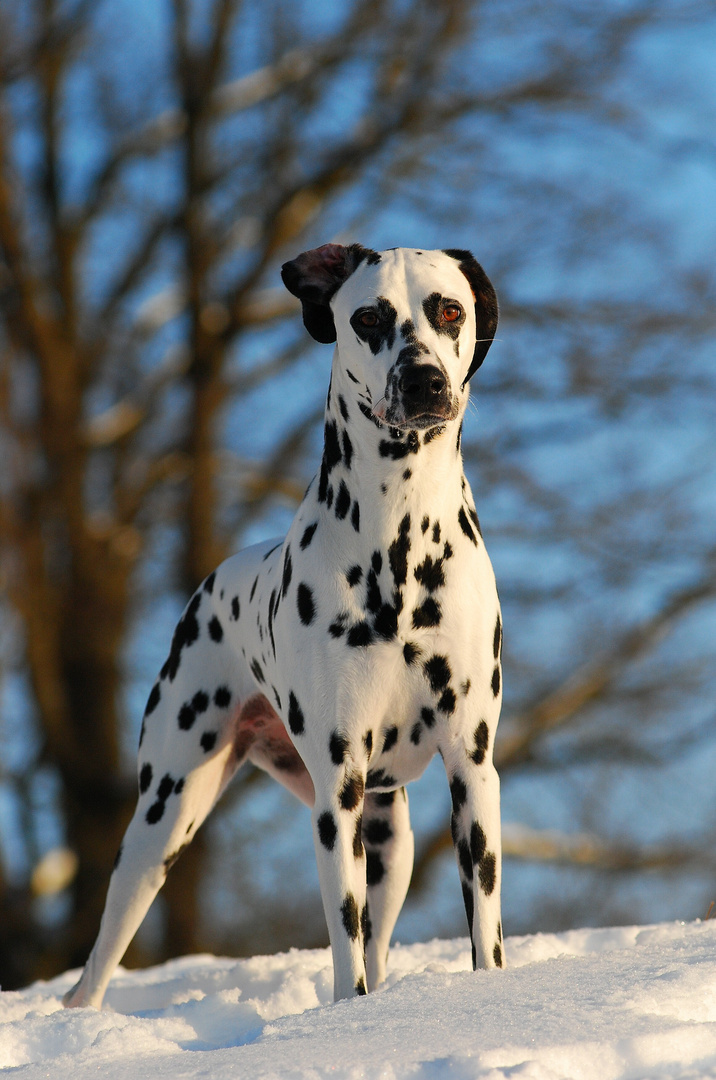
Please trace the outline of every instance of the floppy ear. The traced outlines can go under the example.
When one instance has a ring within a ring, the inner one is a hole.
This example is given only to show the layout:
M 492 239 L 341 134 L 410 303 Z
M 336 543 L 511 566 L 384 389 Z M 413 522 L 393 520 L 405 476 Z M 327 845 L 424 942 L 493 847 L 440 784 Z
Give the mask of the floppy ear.
M 444 253 L 456 260 L 462 272 L 468 280 L 475 298 L 476 344 L 471 364 L 463 383 L 465 385 L 482 363 L 492 343 L 498 323 L 498 305 L 496 293 L 482 267 L 468 250 L 456 249 L 445 249 Z
M 282 266 L 281 275 L 286 288 L 302 301 L 304 325 L 313 338 L 322 343 L 331 343 L 336 341 L 336 331 L 329 300 L 365 257 L 370 261 L 379 261 L 381 256 L 357 244 L 346 246 L 330 243 L 303 253 Z

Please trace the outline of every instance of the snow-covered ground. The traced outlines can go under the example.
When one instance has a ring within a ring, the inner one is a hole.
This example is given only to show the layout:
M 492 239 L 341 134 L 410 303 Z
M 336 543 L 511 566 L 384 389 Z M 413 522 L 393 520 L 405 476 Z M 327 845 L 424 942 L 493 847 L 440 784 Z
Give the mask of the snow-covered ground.
M 60 996 L 76 979 L 76 972 L 0 997 L 0 1072 L 24 1079 L 74 1080 L 97 1075 L 106 1080 L 161 1078 L 337 1078 L 485 1080 L 590 1080 L 716 1077 L 716 921 L 567 932 L 506 939 L 508 970 L 472 973 L 466 939 L 392 948 L 388 983 L 370 996 L 336 1004 L 331 1003 L 332 969 L 328 950 L 302 951 L 238 961 L 205 956 L 184 958 L 143 972 L 119 971 L 111 984 L 104 1011 L 61 1009 Z

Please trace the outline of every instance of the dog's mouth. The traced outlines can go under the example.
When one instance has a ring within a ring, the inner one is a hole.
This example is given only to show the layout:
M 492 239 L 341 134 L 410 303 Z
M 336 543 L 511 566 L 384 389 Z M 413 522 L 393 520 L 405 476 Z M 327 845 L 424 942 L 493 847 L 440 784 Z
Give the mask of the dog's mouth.
M 375 418 L 388 427 L 401 431 L 418 430 L 426 430 L 446 423 L 456 419 L 459 409 L 457 400 L 453 400 L 448 406 L 412 413 L 400 403 L 388 405 L 385 397 L 379 400 L 373 408 L 372 413 Z

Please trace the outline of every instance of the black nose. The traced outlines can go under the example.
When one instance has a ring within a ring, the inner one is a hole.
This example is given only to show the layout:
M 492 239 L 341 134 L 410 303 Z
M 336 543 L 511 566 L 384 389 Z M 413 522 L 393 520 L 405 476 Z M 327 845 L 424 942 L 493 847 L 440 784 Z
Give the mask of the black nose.
M 437 366 L 426 364 L 412 364 L 404 367 L 397 382 L 405 404 L 413 407 L 418 406 L 429 408 L 439 403 L 445 397 L 447 388 L 447 379 Z

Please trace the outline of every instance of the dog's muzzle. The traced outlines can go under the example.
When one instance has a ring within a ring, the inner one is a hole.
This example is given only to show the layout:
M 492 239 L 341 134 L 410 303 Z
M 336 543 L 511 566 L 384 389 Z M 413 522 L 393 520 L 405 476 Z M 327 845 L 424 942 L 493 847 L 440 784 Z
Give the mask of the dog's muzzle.
M 437 366 L 429 364 L 409 364 L 402 368 L 398 381 L 398 389 L 405 422 L 418 427 L 426 427 L 438 422 L 453 419 L 455 414 L 454 407 L 447 377 Z

